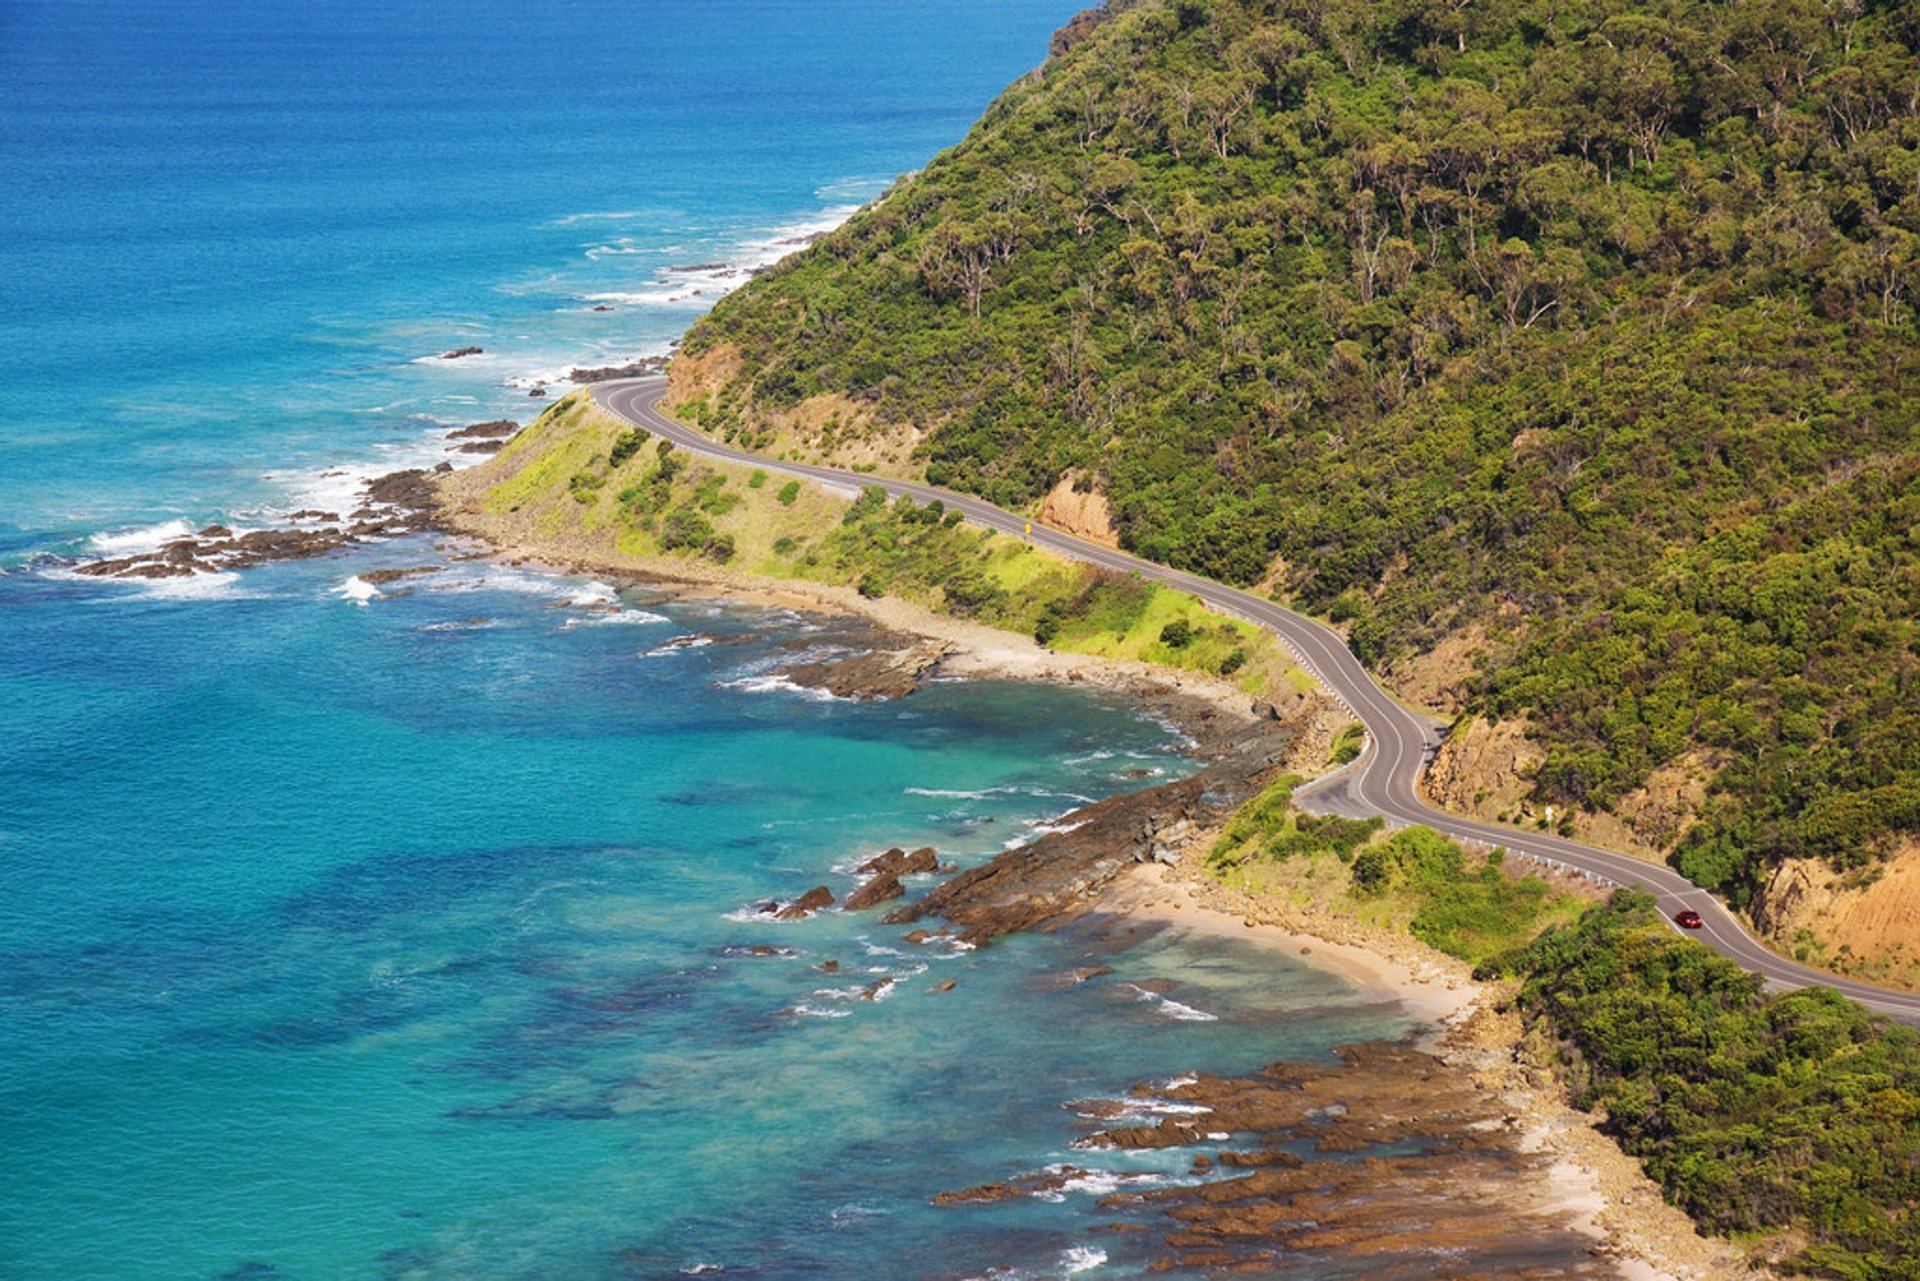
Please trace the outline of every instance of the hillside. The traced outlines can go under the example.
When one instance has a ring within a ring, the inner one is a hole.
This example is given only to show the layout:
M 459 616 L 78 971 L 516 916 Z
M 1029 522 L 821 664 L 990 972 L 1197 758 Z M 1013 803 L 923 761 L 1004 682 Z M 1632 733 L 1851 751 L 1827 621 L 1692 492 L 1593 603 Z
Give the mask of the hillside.
M 895 469 L 1032 510 L 1066 504 L 1132 551 L 1277 594 L 1346 626 L 1355 651 L 1407 691 L 1526 733 L 1513 792 L 1513 810 L 1649 848 L 1744 905 L 1784 866 L 1872 882 L 1880 861 L 1920 834 L 1920 8 L 1871 0 L 1410 3 L 1142 0 L 1083 15 L 1057 36 L 1050 60 L 1001 96 L 966 139 L 817 245 L 726 300 L 692 331 L 672 374 L 683 411 L 723 435 L 777 451 Z

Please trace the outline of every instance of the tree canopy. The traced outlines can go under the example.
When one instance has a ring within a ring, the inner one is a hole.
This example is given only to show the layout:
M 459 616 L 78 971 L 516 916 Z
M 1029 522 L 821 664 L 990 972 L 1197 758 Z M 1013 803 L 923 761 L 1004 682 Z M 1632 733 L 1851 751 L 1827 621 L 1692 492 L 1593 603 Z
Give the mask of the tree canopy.
M 1858 862 L 1920 824 L 1920 444 L 1920 8 L 1890 0 L 1141 0 L 1083 14 L 1055 40 L 1055 55 L 998 99 L 966 138 L 817 245 L 723 302 L 687 336 L 686 350 L 737 349 L 739 370 L 717 404 L 750 427 L 815 396 L 843 397 L 880 421 L 915 425 L 927 478 L 1011 505 L 1031 504 L 1068 473 L 1106 490 L 1123 544 L 1148 557 L 1244 584 L 1273 573 L 1293 601 L 1349 619 L 1353 647 L 1370 663 L 1421 650 L 1470 625 L 1490 628 L 1496 650 L 1470 687 L 1475 710 L 1529 716 L 1548 753 L 1535 785 L 1540 801 L 1604 810 L 1681 753 L 1708 748 L 1730 762 L 1676 862 L 1697 880 L 1744 898 L 1777 859 L 1804 854 Z

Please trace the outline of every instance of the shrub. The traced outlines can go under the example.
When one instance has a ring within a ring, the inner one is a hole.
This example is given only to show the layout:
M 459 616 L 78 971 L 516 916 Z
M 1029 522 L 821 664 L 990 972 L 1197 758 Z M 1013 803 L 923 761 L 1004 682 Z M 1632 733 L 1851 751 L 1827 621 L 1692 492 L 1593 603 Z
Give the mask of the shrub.
M 1159 638 L 1161 643 L 1173 649 L 1182 649 L 1188 646 L 1194 638 L 1194 632 L 1192 626 L 1188 620 L 1181 618 L 1168 623 L 1162 628 Z
M 768 478 L 767 473 L 763 470 L 755 468 L 750 474 L 747 481 L 747 487 L 753 489 L 760 489 L 765 485 Z
M 799 480 L 790 480 L 781 487 L 776 496 L 778 502 L 784 506 L 791 506 L 798 498 L 801 487 Z
M 669 513 L 663 523 L 659 540 L 663 549 L 676 550 L 685 548 L 703 549 L 715 538 L 715 532 L 709 521 L 700 513 L 692 508 L 683 506 Z
M 634 427 L 621 434 L 616 440 L 610 452 L 610 465 L 618 468 L 634 456 L 651 437 L 649 432 L 642 428 Z

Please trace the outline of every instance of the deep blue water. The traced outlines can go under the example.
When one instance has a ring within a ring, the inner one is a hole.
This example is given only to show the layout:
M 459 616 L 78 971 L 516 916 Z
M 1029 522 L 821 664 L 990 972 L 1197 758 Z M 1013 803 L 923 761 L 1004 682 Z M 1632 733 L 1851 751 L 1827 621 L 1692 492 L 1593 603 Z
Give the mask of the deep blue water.
M 1185 770 L 1177 738 L 1124 705 L 1071 690 L 943 683 L 898 704 L 825 703 L 751 679 L 810 624 L 769 609 L 611 600 L 606 586 L 491 566 L 421 537 L 323 560 L 145 586 L 75 578 L 55 558 L 140 546 L 209 519 L 258 526 L 295 507 L 349 503 L 358 476 L 442 457 L 447 427 L 538 410 L 527 388 L 570 367 L 661 351 L 724 288 L 960 136 L 996 90 L 1037 61 L 1068 3 L 581 3 L 539 6 L 333 0 L 299 5 L 10 3 L 0 10 L 0 1064 L 0 1275 L 10 1277 L 636 1277 L 714 1266 L 744 1277 L 1126 1274 L 1131 1260 L 1090 1188 L 1053 1201 L 935 1210 L 932 1194 L 1061 1162 L 1172 1175 L 1186 1157 L 1074 1153 L 1068 1101 L 1199 1068 L 1232 1071 L 1407 1025 L 1332 977 L 1228 944 L 1163 937 L 1111 957 L 1084 933 L 1017 939 L 979 953 L 904 944 L 899 930 L 846 914 L 772 925 L 741 910 L 824 882 L 844 894 L 850 864 L 888 845 L 929 843 L 970 864 L 1139 769 Z M 446 565 L 368 601 L 348 589 L 365 568 Z M 1097 954 L 1118 973 L 1074 988 L 1047 979 Z M 748 637 L 744 644 L 660 652 L 695 630 Z M 1167 1001 L 1126 985 L 1149 976 L 1181 984 Z

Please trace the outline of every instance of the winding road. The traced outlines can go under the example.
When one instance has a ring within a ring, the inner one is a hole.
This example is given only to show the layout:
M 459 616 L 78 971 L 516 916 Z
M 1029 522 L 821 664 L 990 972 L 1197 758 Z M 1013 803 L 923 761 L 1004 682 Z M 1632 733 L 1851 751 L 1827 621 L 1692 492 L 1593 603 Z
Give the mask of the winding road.
M 924 484 L 769 458 L 719 444 L 659 410 L 666 380 L 655 377 L 598 383 L 589 390 L 595 401 L 612 415 L 696 453 L 809 480 L 851 494 L 870 484 L 925 503 L 936 499 L 980 526 L 1019 536 L 1060 555 L 1108 569 L 1139 574 L 1195 596 L 1216 610 L 1270 630 L 1367 730 L 1367 746 L 1357 761 L 1299 790 L 1295 799 L 1310 811 L 1358 817 L 1380 816 L 1395 825 L 1423 824 L 1454 838 L 1489 844 L 1614 885 L 1635 887 L 1654 894 L 1665 917 L 1690 908 L 1700 913 L 1704 927 L 1686 932 L 1781 989 L 1826 985 L 1895 1020 L 1920 1027 L 1920 996 L 1837 977 L 1781 958 L 1754 939 L 1718 899 L 1666 867 L 1548 834 L 1461 818 L 1428 805 L 1419 795 L 1418 778 L 1443 739 L 1443 724 L 1404 707 L 1378 685 L 1339 635 L 1326 626 L 1254 595 L 1033 523 L 976 498 Z

